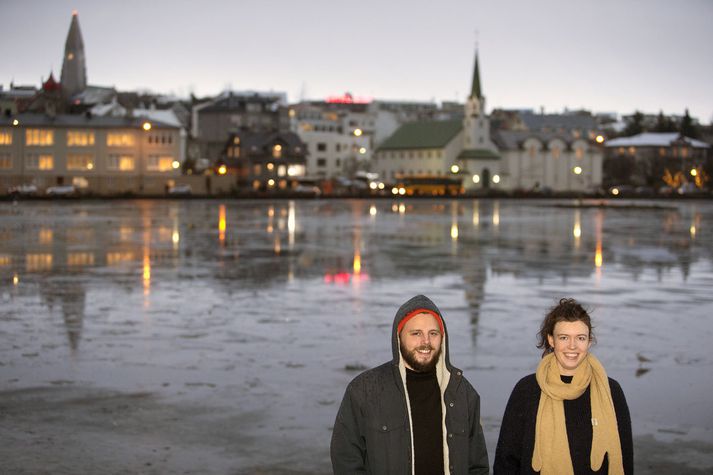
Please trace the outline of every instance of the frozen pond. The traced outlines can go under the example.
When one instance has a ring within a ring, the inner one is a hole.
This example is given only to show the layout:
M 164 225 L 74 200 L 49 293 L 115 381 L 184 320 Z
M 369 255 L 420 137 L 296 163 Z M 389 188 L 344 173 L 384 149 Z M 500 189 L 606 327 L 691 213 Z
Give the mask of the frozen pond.
M 450 331 L 451 358 L 481 394 L 483 422 L 492 462 L 502 412 L 514 382 L 534 370 L 540 357 L 534 338 L 545 311 L 560 297 L 573 296 L 592 309 L 598 343 L 592 349 L 626 393 L 632 415 L 639 473 L 646 473 L 649 461 L 694 473 L 712 473 L 713 461 L 713 202 L 637 202 L 628 207 L 573 206 L 573 201 L 460 200 L 228 201 L 181 201 L 32 202 L 0 203 L 0 438 L 4 441 L 0 457 L 13 474 L 42 467 L 55 474 L 99 471 L 123 473 L 330 473 L 328 446 L 335 415 L 346 384 L 362 369 L 390 360 L 390 324 L 399 305 L 417 293 L 427 294 L 441 307 Z

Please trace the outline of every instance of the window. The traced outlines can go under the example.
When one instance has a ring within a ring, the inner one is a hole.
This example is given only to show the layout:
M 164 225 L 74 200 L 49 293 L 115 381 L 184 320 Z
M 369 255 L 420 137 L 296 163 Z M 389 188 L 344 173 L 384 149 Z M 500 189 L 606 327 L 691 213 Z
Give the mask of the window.
M 67 170 L 92 170 L 94 167 L 94 159 L 93 155 L 87 154 L 69 154 L 67 157 Z
M 149 155 L 148 157 L 147 170 L 152 171 L 166 172 L 173 170 L 173 162 L 174 160 L 172 156 Z
M 326 167 L 326 159 L 324 158 L 318 158 L 317 161 L 317 166 L 320 167 Z
M 575 154 L 577 159 L 579 160 L 583 159 L 584 155 L 584 149 L 580 147 L 579 147 L 575 149 Z
M 561 149 L 558 147 L 553 147 L 551 151 L 552 151 L 552 155 L 554 159 L 558 159 L 560 157 L 561 153 Z
M 336 144 L 336 151 L 339 152 L 341 148 L 341 144 Z
M 9 169 L 13 168 L 13 162 L 12 157 L 11 155 L 6 153 L 7 154 L 0 154 L 0 169 Z
M 13 135 L 11 131 L 7 130 L 0 130 L 0 145 L 12 145 L 12 141 Z
M 53 155 L 49 154 L 27 154 L 25 158 L 26 158 L 26 165 L 27 169 L 36 170 L 51 170 L 54 168 L 53 159 Z
M 317 151 L 326 151 L 326 143 L 317 143 Z
M 277 144 L 273 146 L 272 153 L 273 158 L 281 158 L 282 156 L 282 146 L 279 144 Z
M 49 146 L 53 145 L 53 131 L 46 129 L 26 129 L 26 145 L 45 146 Z
M 108 156 L 107 167 L 108 169 L 114 171 L 133 171 L 135 168 L 135 158 L 131 155 L 127 155 L 111 154 Z
M 537 149 L 536 145 L 532 144 L 528 147 L 528 154 L 530 159 L 534 159 L 535 158 L 537 153 Z
M 134 146 L 135 142 L 135 138 L 134 134 L 130 133 L 107 133 L 107 146 L 114 147 L 127 147 Z
M 338 168 L 341 164 L 341 159 L 337 158 L 336 161 L 336 163 L 335 163 Z
M 93 146 L 95 142 L 95 137 L 94 132 L 84 131 L 67 131 L 67 146 L 75 146 L 80 147 L 89 146 Z

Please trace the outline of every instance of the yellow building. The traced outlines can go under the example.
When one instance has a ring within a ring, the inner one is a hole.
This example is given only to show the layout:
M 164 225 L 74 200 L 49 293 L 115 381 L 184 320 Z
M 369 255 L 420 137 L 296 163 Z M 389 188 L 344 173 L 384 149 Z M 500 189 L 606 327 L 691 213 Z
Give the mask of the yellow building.
M 112 195 L 131 193 L 141 195 L 163 194 L 181 173 L 183 147 L 180 127 L 139 117 L 95 117 L 90 114 L 74 115 L 27 114 L 0 117 L 0 194 L 7 194 L 11 188 L 23 185 L 35 185 L 38 194 L 44 193 L 48 188 L 58 186 L 74 186 L 76 192 L 83 194 Z

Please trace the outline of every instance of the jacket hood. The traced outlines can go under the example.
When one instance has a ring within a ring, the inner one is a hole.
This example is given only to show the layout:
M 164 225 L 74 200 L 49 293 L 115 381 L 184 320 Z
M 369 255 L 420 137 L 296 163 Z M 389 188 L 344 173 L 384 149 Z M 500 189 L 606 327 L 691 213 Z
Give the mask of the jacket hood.
M 448 333 L 445 320 L 437 306 L 427 297 L 423 295 L 418 295 L 413 297 L 403 304 L 398 310 L 395 316 L 392 327 L 392 349 L 393 363 L 399 365 L 401 358 L 399 343 L 399 332 L 398 330 L 399 324 L 403 319 L 417 311 L 422 310 L 428 313 L 435 313 L 439 318 L 443 329 L 442 350 L 442 358 L 448 370 L 452 369 L 450 362 L 449 356 Z

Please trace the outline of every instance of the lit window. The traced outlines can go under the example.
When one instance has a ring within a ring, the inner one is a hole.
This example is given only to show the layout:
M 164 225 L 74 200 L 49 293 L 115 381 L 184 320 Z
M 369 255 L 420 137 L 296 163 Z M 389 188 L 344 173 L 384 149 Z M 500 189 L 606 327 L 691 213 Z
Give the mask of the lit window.
M 272 155 L 275 158 L 281 158 L 282 156 L 282 147 L 280 144 L 276 144 L 273 148 Z
M 13 168 L 13 163 L 12 156 L 9 154 L 0 154 L 0 169 L 9 169 Z
M 135 142 L 134 134 L 130 133 L 107 133 L 107 146 L 114 147 L 125 147 L 134 146 Z
M 0 145 L 12 145 L 12 132 L 7 130 L 0 130 Z
M 173 170 L 173 162 L 174 160 L 172 156 L 149 155 L 148 157 L 147 170 L 152 171 L 166 172 Z
M 579 160 L 583 159 L 584 155 L 584 149 L 580 147 L 581 148 L 576 148 L 575 151 L 576 158 Z
M 67 146 L 77 146 L 81 147 L 86 146 L 93 146 L 95 142 L 95 136 L 93 132 L 79 131 L 67 131 Z
M 53 145 L 53 131 L 46 129 L 26 129 L 26 145 L 31 146 L 31 145 L 38 146 L 49 146 Z
M 232 146 L 233 153 L 233 157 L 235 158 L 239 158 L 240 156 L 240 147 L 238 146 L 234 146 L 233 148 Z
M 67 170 L 92 170 L 94 167 L 94 159 L 93 155 L 83 154 L 85 155 L 73 154 L 69 154 L 67 158 Z
M 54 168 L 53 163 L 53 155 L 49 154 L 27 154 L 26 157 L 26 165 L 27 169 L 36 170 L 51 170 Z
M 117 171 L 133 171 L 135 168 L 135 158 L 131 155 L 126 155 L 110 154 L 108 157 L 107 166 L 108 170 Z

